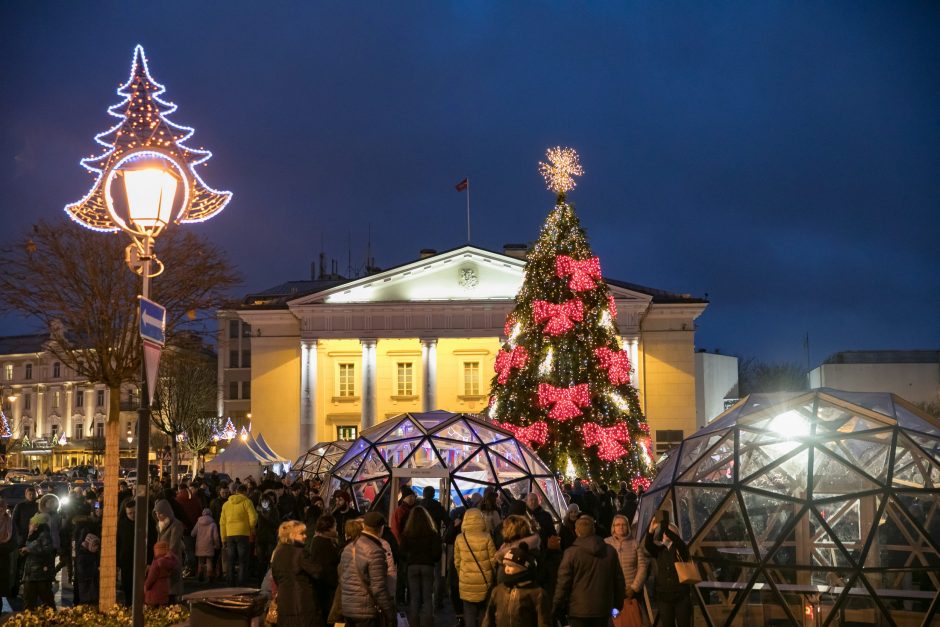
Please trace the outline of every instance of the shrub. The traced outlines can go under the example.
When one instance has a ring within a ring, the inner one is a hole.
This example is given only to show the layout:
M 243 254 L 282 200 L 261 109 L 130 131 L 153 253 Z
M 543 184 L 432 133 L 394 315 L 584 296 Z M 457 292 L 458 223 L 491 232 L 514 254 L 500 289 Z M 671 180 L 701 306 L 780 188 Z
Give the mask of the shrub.
M 4 627 L 45 627 L 51 625 L 99 627 L 130 627 L 132 623 L 131 609 L 123 606 L 116 606 L 104 613 L 99 612 L 95 606 L 84 605 L 76 607 L 57 609 L 45 608 L 17 613 L 3 623 Z M 149 627 L 169 627 L 186 621 L 189 616 L 189 608 L 183 605 L 172 605 L 159 608 L 145 608 L 145 624 Z

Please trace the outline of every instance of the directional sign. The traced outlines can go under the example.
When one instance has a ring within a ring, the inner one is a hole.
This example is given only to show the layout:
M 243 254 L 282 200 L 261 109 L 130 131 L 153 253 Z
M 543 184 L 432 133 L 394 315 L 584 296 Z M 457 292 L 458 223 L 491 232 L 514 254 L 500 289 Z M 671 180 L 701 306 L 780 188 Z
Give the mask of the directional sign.
M 165 342 L 165 328 L 166 308 L 141 296 L 140 301 L 140 334 L 143 339 L 163 346 Z

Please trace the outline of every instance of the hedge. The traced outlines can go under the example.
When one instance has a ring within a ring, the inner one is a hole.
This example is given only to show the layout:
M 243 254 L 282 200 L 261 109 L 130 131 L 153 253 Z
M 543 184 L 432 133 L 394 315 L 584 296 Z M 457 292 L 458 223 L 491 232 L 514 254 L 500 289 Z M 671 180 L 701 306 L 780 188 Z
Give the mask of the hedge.
M 3 621 L 3 627 L 45 627 L 49 625 L 104 627 L 130 627 L 132 623 L 131 609 L 123 606 L 116 606 L 104 613 L 100 613 L 95 606 L 83 605 L 76 607 L 68 607 L 55 610 L 46 607 L 35 610 L 20 612 Z M 181 605 L 172 605 L 158 608 L 145 608 L 145 624 L 149 627 L 169 627 L 186 621 L 189 617 L 189 607 Z

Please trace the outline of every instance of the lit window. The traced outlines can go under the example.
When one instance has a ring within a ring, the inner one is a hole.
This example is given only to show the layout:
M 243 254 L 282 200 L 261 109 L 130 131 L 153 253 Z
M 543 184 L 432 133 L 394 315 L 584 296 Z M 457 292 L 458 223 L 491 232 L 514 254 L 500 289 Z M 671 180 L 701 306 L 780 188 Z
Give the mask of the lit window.
M 355 365 L 351 363 L 342 363 L 337 365 L 339 369 L 338 384 L 338 396 L 343 397 L 351 397 L 355 396 Z
M 668 451 L 681 443 L 684 438 L 684 432 L 681 430 L 658 430 L 655 432 L 656 454 L 659 455 Z
M 76 423 L 73 427 L 74 434 L 72 439 L 83 439 L 83 425 L 80 423 Z
M 480 395 L 480 362 L 476 361 L 472 362 L 463 362 L 463 387 L 465 396 L 476 396 Z
M 105 395 L 104 390 L 96 390 L 96 403 L 97 407 L 103 407 L 105 403 Z
M 52 395 L 52 406 L 55 410 L 59 408 L 60 400 L 60 394 L 62 394 L 58 391 L 54 391 Z
M 84 406 L 84 395 L 85 397 L 84 390 L 76 390 L 75 396 L 76 402 L 76 407 L 80 408 Z
M 13 375 L 14 369 L 13 364 L 5 364 L 4 369 L 4 374 L 5 380 L 9 381 L 13 381 Z
M 413 364 L 409 362 L 399 362 L 397 365 L 397 379 L 396 392 L 398 396 L 410 396 L 414 395 L 414 385 Z
M 337 437 L 338 440 L 351 441 L 355 440 L 358 436 L 358 427 L 356 426 L 338 425 L 336 429 Z
M 25 369 L 24 378 L 28 380 L 33 378 L 33 369 L 32 364 L 25 364 L 24 371 Z
M 54 362 L 53 365 L 53 378 L 59 378 L 61 375 L 61 366 L 60 362 Z

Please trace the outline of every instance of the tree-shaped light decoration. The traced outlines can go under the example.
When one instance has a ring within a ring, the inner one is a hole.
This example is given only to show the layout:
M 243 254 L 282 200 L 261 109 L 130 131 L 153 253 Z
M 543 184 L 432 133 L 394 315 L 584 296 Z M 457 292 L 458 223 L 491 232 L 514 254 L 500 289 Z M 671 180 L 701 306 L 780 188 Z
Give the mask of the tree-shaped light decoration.
M 8 420 L 1 408 L 0 411 L 0 438 L 12 438 L 12 433 L 9 424 Z
M 82 200 L 66 206 L 66 211 L 71 218 L 86 227 L 97 231 L 112 232 L 121 229 L 123 219 L 115 213 L 109 201 L 109 185 L 114 174 L 126 163 L 140 157 L 159 157 L 170 162 L 182 183 L 183 202 L 173 220 L 182 223 L 200 222 L 210 218 L 222 210 L 232 197 L 231 192 L 214 190 L 204 183 L 194 167 L 210 159 L 210 151 L 191 148 L 183 144 L 194 134 L 194 129 L 170 122 L 166 117 L 176 110 L 176 105 L 160 99 L 166 89 L 150 77 L 144 49 L 139 44 L 135 49 L 129 80 L 116 91 L 125 100 L 108 108 L 109 114 L 121 120 L 116 125 L 95 137 L 96 141 L 107 149 L 103 154 L 82 159 L 80 163 L 97 177 L 89 193 Z
M 626 352 L 621 348 L 614 303 L 601 273 L 600 260 L 594 256 L 572 206 L 566 202 L 566 193 L 575 186 L 574 177 L 583 173 L 576 151 L 558 147 L 548 150 L 548 162 L 539 166 L 549 188 L 557 194 L 556 206 L 546 220 L 539 239 L 527 259 L 524 282 L 506 324 L 507 339 L 496 359 L 489 416 L 535 449 L 550 467 L 567 476 L 575 475 L 608 482 L 624 480 L 641 486 L 652 473 L 652 461 L 644 444 L 648 436 L 648 426 L 642 414 L 636 389 L 630 383 L 631 366 Z
M 238 434 L 230 417 L 228 417 L 221 433 L 220 434 L 221 438 L 229 441 L 235 438 Z
M 245 426 L 241 427 L 240 438 L 243 442 L 246 442 L 249 436 L 249 432 Z

